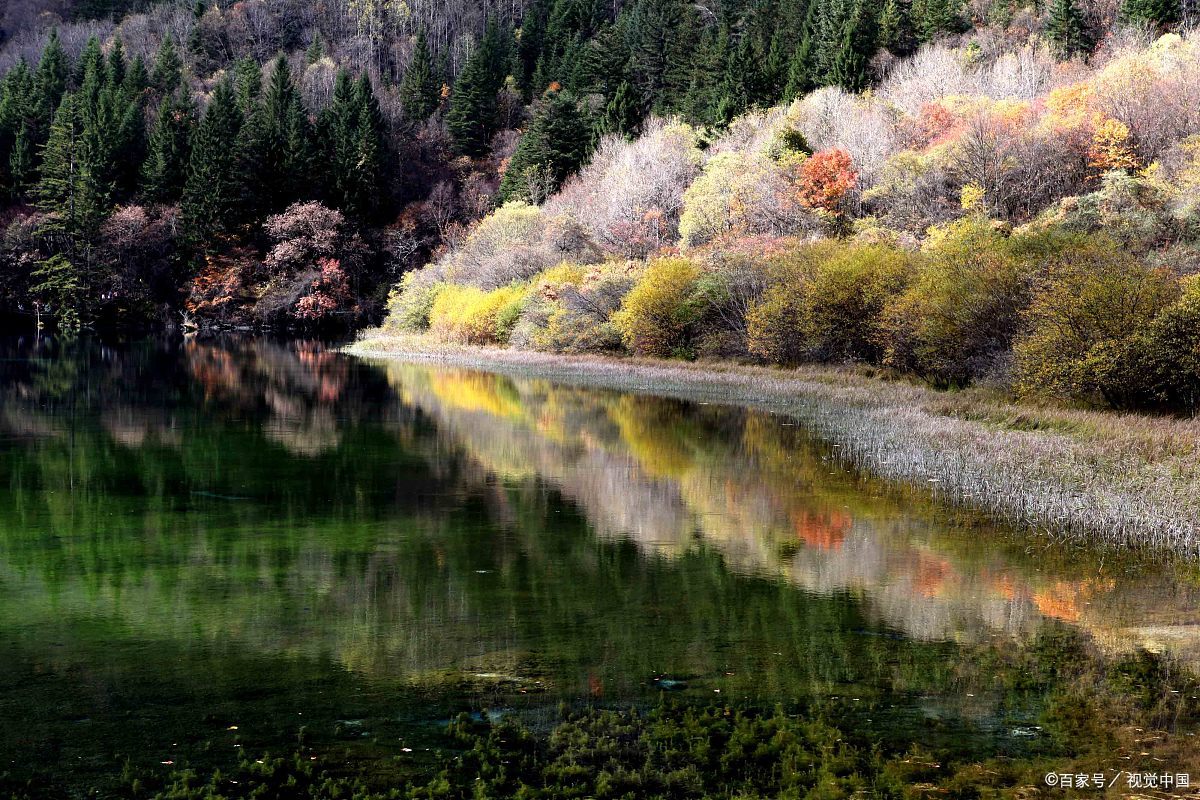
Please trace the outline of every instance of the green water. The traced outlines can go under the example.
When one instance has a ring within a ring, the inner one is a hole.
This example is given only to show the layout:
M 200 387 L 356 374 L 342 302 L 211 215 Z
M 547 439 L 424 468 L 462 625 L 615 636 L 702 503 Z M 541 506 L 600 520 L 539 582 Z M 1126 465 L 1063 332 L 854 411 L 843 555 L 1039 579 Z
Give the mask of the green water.
M 663 694 L 704 702 L 835 704 L 850 722 L 888 737 L 987 755 L 1030 752 L 1043 746 L 1035 725 L 1042 698 L 1003 676 L 1003 655 L 1050 627 L 1078 629 L 1110 653 L 1145 646 L 1200 663 L 1199 592 L 1193 570 L 1148 557 L 1092 554 L 1013 534 L 839 468 L 830 450 L 784 416 L 430 366 L 367 363 L 311 345 L 261 341 L 59 345 L 9 341 L 0 370 L 0 787 L 34 780 L 50 792 L 107 791 L 125 767 L 221 766 L 240 755 L 305 748 L 399 776 L 421 774 L 444 719 L 464 710 L 493 718 L 515 714 L 534 726 L 568 706 L 652 704 Z

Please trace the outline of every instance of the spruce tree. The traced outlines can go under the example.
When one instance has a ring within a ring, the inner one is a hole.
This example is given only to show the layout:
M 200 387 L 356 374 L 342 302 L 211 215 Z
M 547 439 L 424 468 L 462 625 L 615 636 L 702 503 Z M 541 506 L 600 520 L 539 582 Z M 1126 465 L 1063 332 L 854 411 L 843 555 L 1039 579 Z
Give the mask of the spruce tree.
M 914 6 L 914 11 L 920 11 L 917 26 L 921 40 L 925 42 L 932 41 L 942 34 L 958 31 L 962 26 L 962 21 L 959 15 L 960 0 L 922 0 L 919 6 Z
M 1158 30 L 1164 30 L 1178 23 L 1181 17 L 1181 5 L 1179 0 L 1124 0 L 1120 14 L 1122 21 L 1134 24 L 1140 24 Z
M 319 32 L 316 32 L 305 53 L 305 63 L 312 66 L 326 56 L 326 52 L 322 36 Z
M 147 157 L 141 171 L 143 196 L 151 203 L 170 203 L 179 199 L 187 176 L 191 137 L 196 125 L 196 114 L 193 101 L 185 86 L 177 94 L 167 96 L 161 104 L 149 138 Z
M 842 37 L 830 65 L 829 79 L 831 83 L 837 85 L 850 92 L 859 92 L 866 86 L 868 64 L 873 48 L 873 37 L 869 27 L 870 21 L 866 19 L 862 0 L 856 0 L 854 7 L 843 27 Z
M 88 131 L 89 123 L 81 109 L 80 96 L 69 91 L 63 98 L 55 115 L 43 153 L 40 176 L 35 192 L 38 207 L 53 215 L 52 231 L 61 237 L 60 247 L 72 247 L 96 231 L 108 206 L 109 190 L 98 171 L 97 155 L 94 151 L 94 131 Z
M 878 27 L 878 45 L 898 56 L 907 56 L 916 49 L 917 37 L 913 28 L 909 0 L 886 0 L 881 12 Z
M 183 64 L 172 37 L 168 34 L 163 40 L 156 54 L 150 80 L 152 86 L 165 96 L 174 93 L 178 88 L 182 81 Z
M 684 0 L 639 0 L 631 9 L 628 27 L 631 76 L 640 94 L 655 112 L 665 112 L 675 109 L 692 81 L 692 56 L 698 36 L 698 23 L 695 9 Z
M 231 229 L 234 225 L 241 197 L 241 183 L 235 146 L 243 123 L 243 117 L 230 82 L 224 79 L 216 88 L 193 137 L 181 205 L 183 220 L 189 236 L 197 243 L 202 243 L 205 237 Z
M 474 157 L 485 153 L 497 126 L 497 94 L 504 81 L 504 66 L 507 62 L 505 44 L 494 23 L 490 23 L 481 44 L 468 60 L 453 89 L 446 118 L 447 125 L 458 153 Z
M 253 111 L 262 92 L 262 69 L 260 64 L 249 56 L 244 56 L 235 63 L 234 68 L 235 94 L 242 114 L 248 117 Z
M 550 90 L 544 95 L 527 130 L 520 140 L 501 183 L 500 194 L 502 202 L 517 200 L 539 203 L 556 190 L 566 178 L 579 168 L 589 156 L 592 138 L 587 121 L 570 92 Z
M 606 105 L 598 126 L 599 132 L 617 134 L 632 140 L 640 131 L 643 119 L 642 105 L 631 83 L 624 81 L 617 89 L 612 98 Z
M 1086 25 L 1082 14 L 1073 0 L 1053 0 L 1046 25 L 1046 33 L 1058 54 L 1068 58 L 1089 48 L 1090 44 L 1088 39 Z
M 22 194 L 32 166 L 31 124 L 35 105 L 33 76 L 27 63 L 22 59 L 4 77 L 0 85 L 0 199 L 16 199 Z
M 42 129 L 49 126 L 50 121 L 59 106 L 67 87 L 70 70 L 67 57 L 59 39 L 57 29 L 53 29 L 50 35 L 47 44 L 43 50 L 34 78 L 34 116 Z M 39 136 L 36 141 L 41 142 L 43 138 Z
M 424 121 L 438 108 L 440 89 L 440 83 L 435 72 L 433 61 L 424 30 L 418 33 L 411 59 L 402 79 L 399 89 L 401 105 L 406 119 L 413 122 Z
M 324 157 L 321 161 L 325 171 L 323 183 L 328 197 L 334 206 L 344 206 L 352 192 L 350 180 L 353 170 L 359 110 L 357 106 L 353 79 L 347 71 L 339 70 L 336 77 L 332 102 L 322 113 L 319 125 L 319 141 Z
M 369 219 L 380 206 L 384 150 L 384 125 L 382 116 L 368 76 L 364 72 L 355 86 L 354 103 L 357 109 L 352 150 L 352 167 L 345 204 L 347 209 L 360 219 Z
M 819 18 L 819 0 L 810 0 L 802 30 L 799 44 L 790 61 L 786 86 L 784 92 L 784 100 L 792 100 L 813 90 L 817 84 L 817 62 L 814 51 L 816 46 L 816 30 Z

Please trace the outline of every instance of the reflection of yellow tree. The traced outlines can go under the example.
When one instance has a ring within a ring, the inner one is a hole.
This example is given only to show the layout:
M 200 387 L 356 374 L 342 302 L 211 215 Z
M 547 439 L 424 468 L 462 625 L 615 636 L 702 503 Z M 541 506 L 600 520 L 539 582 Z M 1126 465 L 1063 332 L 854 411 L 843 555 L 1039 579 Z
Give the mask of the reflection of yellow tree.
M 514 379 L 455 370 L 389 364 L 393 385 L 408 390 L 406 398 L 439 420 L 440 428 L 485 470 L 511 479 L 551 482 L 584 511 L 597 535 L 627 538 L 670 557 L 698 546 L 718 549 L 732 569 L 776 575 L 818 593 L 856 590 L 883 619 L 918 638 L 977 637 L 996 631 L 1030 633 L 1047 616 L 1096 628 L 1099 618 L 1092 610 L 1119 589 L 1072 570 L 1046 569 L 1046 558 L 1031 559 L 1018 547 L 980 547 L 982 536 L 1004 543 L 1004 532 L 945 524 L 943 511 L 911 494 L 901 503 L 879 483 L 837 473 L 828 448 L 814 446 L 802 428 L 790 426 L 780 416 L 734 408 L 701 410 L 675 400 L 566 387 L 541 380 Z

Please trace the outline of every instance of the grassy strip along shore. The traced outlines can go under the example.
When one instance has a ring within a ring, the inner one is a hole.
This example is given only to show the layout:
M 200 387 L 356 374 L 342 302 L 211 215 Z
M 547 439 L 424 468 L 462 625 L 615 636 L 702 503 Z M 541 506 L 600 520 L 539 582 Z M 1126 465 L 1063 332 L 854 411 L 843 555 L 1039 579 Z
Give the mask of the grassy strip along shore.
M 523 377 L 540 377 L 574 385 L 648 393 L 691 400 L 746 405 L 790 415 L 837 448 L 847 462 L 887 479 L 932 489 L 941 499 L 985 511 L 1009 523 L 1058 536 L 1082 537 L 1094 544 L 1166 549 L 1189 557 L 1200 556 L 1200 421 L 1112 412 L 1037 407 L 994 398 L 984 390 L 942 392 L 904 381 L 885 380 L 862 371 L 815 366 L 789 370 L 713 362 L 690 363 L 594 356 L 559 356 L 533 352 L 441 344 L 420 336 L 391 336 L 369 335 L 347 348 L 350 353 L 371 358 L 394 358 L 476 368 Z

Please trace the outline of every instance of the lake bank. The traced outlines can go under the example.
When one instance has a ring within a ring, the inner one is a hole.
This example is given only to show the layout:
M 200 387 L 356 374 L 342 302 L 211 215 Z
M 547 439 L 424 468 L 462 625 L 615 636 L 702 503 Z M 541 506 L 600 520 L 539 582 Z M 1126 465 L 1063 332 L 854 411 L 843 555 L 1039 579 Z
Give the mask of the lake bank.
M 606 388 L 697 401 L 749 406 L 791 416 L 838 449 L 848 463 L 884 478 L 934 492 L 941 500 L 985 511 L 1010 524 L 1057 536 L 1084 538 L 1092 544 L 1163 549 L 1192 558 L 1200 556 L 1200 421 L 1025 405 L 991 397 L 981 391 L 942 392 L 903 381 L 891 381 L 850 370 L 813 366 L 790 370 L 723 363 L 692 363 L 582 355 L 569 357 L 503 349 L 444 345 L 417 336 L 365 337 L 345 349 L 361 357 L 443 363 L 594 388 Z

